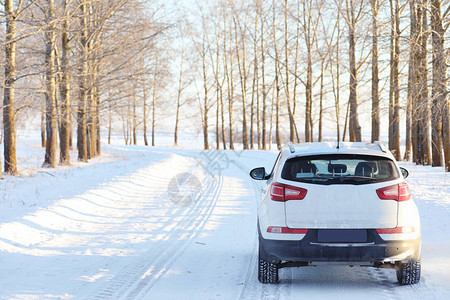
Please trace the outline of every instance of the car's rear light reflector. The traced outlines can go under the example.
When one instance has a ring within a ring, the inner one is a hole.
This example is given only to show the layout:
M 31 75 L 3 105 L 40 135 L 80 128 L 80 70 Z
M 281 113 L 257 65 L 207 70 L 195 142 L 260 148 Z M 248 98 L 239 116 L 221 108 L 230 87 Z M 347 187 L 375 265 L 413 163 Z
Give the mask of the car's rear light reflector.
M 275 182 L 276 183 L 272 183 L 270 187 L 270 191 L 271 199 L 275 201 L 282 201 L 282 202 L 290 200 L 303 200 L 307 193 L 307 190 L 302 188 L 297 187 L 279 183 Z
M 306 234 L 308 231 L 308 229 L 299 229 L 286 227 L 276 226 L 270 226 L 269 228 L 268 226 L 267 232 L 274 233 L 282 233 L 299 234 Z
M 284 185 L 282 184 L 276 183 L 272 183 L 270 189 L 270 191 L 271 199 L 275 201 L 285 201 L 284 198 Z
M 402 201 L 406 201 L 410 199 L 411 195 L 409 187 L 407 183 L 406 182 L 402 182 L 402 183 L 382 188 L 376 190 L 378 197 L 383 200 L 393 200 L 401 202 Z
M 406 201 L 410 199 L 411 198 L 411 194 L 410 189 L 407 183 L 405 182 L 399 184 L 399 197 L 398 201 Z
M 411 233 L 415 232 L 415 228 L 411 226 L 400 226 L 402 227 L 397 227 L 390 229 L 377 229 L 376 231 L 380 234 L 398 234 L 407 233 Z

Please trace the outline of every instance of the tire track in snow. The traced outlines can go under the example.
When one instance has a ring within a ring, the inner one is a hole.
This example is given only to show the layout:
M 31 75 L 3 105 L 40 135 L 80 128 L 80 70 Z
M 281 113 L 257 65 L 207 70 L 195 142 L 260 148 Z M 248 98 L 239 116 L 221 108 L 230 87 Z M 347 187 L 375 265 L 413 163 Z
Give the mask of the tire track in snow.
M 175 207 L 169 210 L 154 223 L 163 224 L 162 228 L 169 226 L 174 226 L 168 235 L 166 239 L 158 241 L 152 244 L 152 248 L 135 259 L 133 263 L 128 265 L 121 270 L 118 275 L 113 277 L 109 282 L 107 286 L 94 294 L 90 299 L 136 299 L 145 294 L 154 286 L 157 281 L 167 273 L 178 258 L 201 232 L 201 230 L 210 216 L 216 204 L 222 185 L 222 176 L 212 177 L 207 174 L 203 177 L 202 186 L 202 192 L 199 196 L 198 200 L 192 207 Z M 152 201 L 156 201 L 160 198 L 167 198 L 166 193 L 162 193 Z M 182 220 L 175 220 L 182 214 Z M 159 186 L 163 184 L 160 179 Z
M 238 299 L 275 299 L 275 300 L 288 298 L 291 291 L 292 284 L 292 280 L 291 280 L 284 284 L 282 279 L 278 285 L 270 285 L 262 284 L 257 280 L 258 260 L 258 244 L 259 246 L 256 224 L 256 219 L 255 221 L 255 226 L 254 241 L 252 251 L 252 258 L 249 262 L 246 268 L 246 273 L 244 283 L 242 286 Z M 261 191 L 262 187 L 260 183 L 254 180 L 252 180 L 248 177 L 253 186 L 255 203 L 257 210 L 260 200 L 261 202 Z M 237 161 L 232 162 L 244 173 L 248 175 L 250 170 L 243 164 Z M 281 268 L 281 273 L 290 273 L 291 275 L 288 279 L 292 279 L 292 272 L 283 272 Z M 286 290 L 286 283 L 288 287 Z
M 211 179 L 216 182 L 210 188 L 201 200 L 210 202 L 204 208 L 199 207 L 199 211 L 193 214 L 194 220 L 188 222 L 190 223 L 186 228 L 192 231 L 186 235 L 182 241 L 178 240 L 173 243 L 167 251 L 155 260 L 149 262 L 151 272 L 141 279 L 129 290 L 124 293 L 124 298 L 121 294 L 118 299 L 139 299 L 146 295 L 158 281 L 160 279 L 169 271 L 171 267 L 187 248 L 194 242 L 193 240 L 201 233 L 202 229 L 211 215 L 219 196 L 222 183 L 222 176 L 220 176 L 216 179 Z M 180 230 L 183 234 L 186 231 L 185 226 L 181 226 Z M 207 199 L 210 194 L 212 194 L 212 199 Z M 200 206 L 202 201 L 198 201 Z
M 382 283 L 381 296 L 386 297 L 392 299 L 397 299 L 399 300 L 407 298 L 414 299 L 421 299 L 434 298 L 432 292 L 430 295 L 431 289 L 427 288 L 425 281 L 423 279 L 419 283 L 411 285 L 407 285 L 401 286 L 397 281 L 396 275 L 396 271 L 392 269 L 374 268 L 362 268 L 362 272 L 363 270 L 366 276 L 366 273 L 369 280 L 375 283 Z

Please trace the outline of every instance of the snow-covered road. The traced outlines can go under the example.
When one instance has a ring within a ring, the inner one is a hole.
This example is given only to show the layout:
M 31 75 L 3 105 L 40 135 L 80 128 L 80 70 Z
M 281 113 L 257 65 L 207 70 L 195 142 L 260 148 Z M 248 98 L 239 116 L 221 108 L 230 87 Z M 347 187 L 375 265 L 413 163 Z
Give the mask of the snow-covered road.
M 423 277 L 419 284 L 412 286 L 401 286 L 396 283 L 395 271 L 391 270 L 353 267 L 331 266 L 283 269 L 280 273 L 279 285 L 263 285 L 258 282 L 256 274 L 257 243 L 256 214 L 260 183 L 250 180 L 248 173 L 252 167 L 263 166 L 270 169 L 277 153 L 252 151 L 240 152 L 225 151 L 211 152 L 161 147 L 157 148 L 110 146 L 104 149 L 106 154 L 86 165 L 78 164 L 74 167 L 45 172 L 38 172 L 19 178 L 8 178 L 1 183 L 0 196 L 0 299 L 243 299 L 347 298 L 352 297 L 399 299 L 450 299 L 450 195 L 448 187 L 450 179 L 441 168 L 421 167 L 405 164 L 412 174 L 408 179 L 415 199 L 421 212 L 423 243 Z

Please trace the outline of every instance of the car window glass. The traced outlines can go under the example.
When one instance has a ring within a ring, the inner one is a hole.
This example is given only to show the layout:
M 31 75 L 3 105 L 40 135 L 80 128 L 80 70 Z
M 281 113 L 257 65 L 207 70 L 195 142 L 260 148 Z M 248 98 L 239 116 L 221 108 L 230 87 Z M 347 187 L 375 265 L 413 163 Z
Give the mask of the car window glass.
M 383 157 L 363 155 L 352 155 L 338 154 L 336 155 L 321 155 L 315 156 L 297 157 L 287 160 L 282 171 L 282 178 L 288 180 L 322 184 L 362 184 L 386 181 L 400 178 L 393 161 L 387 158 Z

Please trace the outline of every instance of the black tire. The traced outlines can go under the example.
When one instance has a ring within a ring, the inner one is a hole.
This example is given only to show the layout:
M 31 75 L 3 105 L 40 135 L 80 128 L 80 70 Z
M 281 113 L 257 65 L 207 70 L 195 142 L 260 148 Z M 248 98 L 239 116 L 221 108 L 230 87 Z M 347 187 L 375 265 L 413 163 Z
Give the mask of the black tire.
M 260 259 L 259 261 L 258 270 L 258 278 L 261 283 L 271 283 L 273 284 L 278 282 L 278 266 L 275 264 L 270 263 Z
M 269 283 L 273 284 L 278 282 L 278 269 L 279 269 L 277 264 L 271 263 L 266 261 L 261 258 L 261 246 L 259 250 L 258 269 L 258 280 L 262 283 Z
M 412 260 L 406 263 L 399 263 L 399 264 L 396 271 L 397 271 L 397 276 L 398 282 L 402 285 L 409 285 L 418 283 L 420 281 L 421 271 L 421 264 L 420 259 L 416 260 Z

